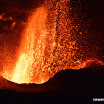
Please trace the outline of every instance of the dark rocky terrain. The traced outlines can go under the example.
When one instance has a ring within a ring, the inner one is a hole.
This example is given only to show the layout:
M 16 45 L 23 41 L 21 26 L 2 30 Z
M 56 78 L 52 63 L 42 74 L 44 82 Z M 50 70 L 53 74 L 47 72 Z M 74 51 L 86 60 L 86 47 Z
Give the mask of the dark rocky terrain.
M 104 67 L 95 65 L 88 68 L 82 69 L 76 70 L 78 71 L 72 70 L 65 70 L 58 73 L 52 78 L 47 82 L 43 84 L 38 85 L 36 84 L 17 84 L 9 81 L 1 77 L 0 78 L 0 96 L 8 98 L 8 101 L 11 101 L 19 103 L 19 99 L 20 100 L 23 102 L 30 102 L 34 101 L 39 102 L 37 101 L 41 102 L 43 101 L 50 102 L 48 101 L 52 100 L 52 102 L 60 100 L 59 101 L 59 102 L 64 101 L 70 101 L 68 102 L 75 100 L 75 99 L 79 101 L 85 101 L 86 99 L 86 102 L 92 101 L 92 98 L 95 97 L 103 97 L 104 95 L 104 75 Z M 15 100 L 18 99 L 18 101 Z

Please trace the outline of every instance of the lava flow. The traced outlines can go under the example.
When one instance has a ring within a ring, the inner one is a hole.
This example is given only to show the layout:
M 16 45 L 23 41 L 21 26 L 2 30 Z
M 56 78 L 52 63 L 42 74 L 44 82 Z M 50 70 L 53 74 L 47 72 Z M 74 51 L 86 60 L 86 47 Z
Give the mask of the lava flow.
M 81 50 L 80 46 L 77 42 L 81 40 L 83 34 L 79 31 L 79 35 L 76 35 L 75 31 L 79 29 L 78 26 L 74 26 L 73 23 L 73 18 L 70 17 L 70 13 L 68 12 L 73 8 L 67 6 L 66 3 L 67 5 L 68 0 L 61 0 L 59 1 L 53 0 L 48 1 L 42 6 L 36 9 L 29 18 L 28 21 L 27 25 L 21 36 L 21 42 L 19 48 L 17 52 L 16 57 L 18 57 L 14 67 L 11 74 L 12 74 L 11 78 L 8 80 L 18 83 L 34 83 L 39 84 L 44 83 L 46 82 L 58 72 L 62 70 L 69 69 L 78 69 L 86 67 L 87 62 L 93 61 L 89 56 L 89 61 L 87 59 L 87 58 L 83 60 L 84 55 L 83 51 L 79 51 Z M 5 72 L 1 75 L 7 79 L 9 79 L 5 76 Z

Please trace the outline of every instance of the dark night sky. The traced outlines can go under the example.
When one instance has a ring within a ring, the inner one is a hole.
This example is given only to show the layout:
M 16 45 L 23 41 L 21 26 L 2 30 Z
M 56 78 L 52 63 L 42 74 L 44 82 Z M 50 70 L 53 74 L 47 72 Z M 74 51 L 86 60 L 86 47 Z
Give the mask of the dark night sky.
M 34 7 L 40 3 L 42 3 L 43 0 L 0 0 L 0 6 L 3 7 L 13 7 L 22 8 L 26 8 L 30 9 L 30 8 Z
M 100 54 L 104 55 L 103 48 L 100 48 L 104 46 L 103 43 L 104 43 L 103 39 L 104 41 L 104 35 L 103 37 L 104 31 L 103 32 L 104 28 L 103 30 L 104 24 L 104 19 L 103 21 L 104 15 L 104 8 L 103 3 L 104 5 L 104 0 L 74 0 L 70 0 L 72 3 L 74 8 L 74 5 L 76 9 L 76 5 L 79 5 L 78 2 L 79 1 L 80 1 L 81 7 L 82 15 L 85 14 L 85 18 L 87 23 L 91 25 L 88 27 L 89 31 L 89 39 L 88 41 L 90 44 L 95 43 L 96 40 L 96 43 L 99 43 L 98 47 L 101 47 L 99 48 L 100 52 L 99 54 Z M 32 10 L 30 9 L 35 8 L 42 4 L 43 0 L 0 0 L 0 12 L 9 10 L 11 8 L 17 8 L 21 10 L 22 12 L 22 9 Z M 92 42 L 89 40 L 93 40 Z M 78 1 L 76 2 L 74 1 Z M 78 7 L 77 9 L 79 9 Z M 79 13 L 79 10 L 78 11 Z
M 95 41 L 99 43 L 99 46 L 103 47 L 104 45 L 103 46 L 104 41 L 101 40 L 104 40 L 104 35 L 103 37 L 104 31 L 104 8 L 103 3 L 104 5 L 104 0 L 71 0 L 71 1 L 75 7 L 77 3 L 79 6 L 78 1 L 80 1 L 81 5 L 80 5 L 82 9 L 81 12 L 82 10 L 82 14 L 86 14 L 85 17 L 86 21 L 91 25 L 87 28 L 89 28 L 89 36 L 92 35 L 91 39 L 89 37 L 89 42 L 91 45 L 90 40 L 91 40 L 93 36 L 93 40 L 97 40 Z M 3 13 L 1 12 L 6 10 L 5 9 L 13 8 L 17 8 L 21 10 L 24 9 L 31 10 L 29 9 L 35 8 L 42 4 L 43 0 L 0 0 L 0 10 L 1 10 L 0 12 Z M 103 49 L 100 49 L 100 54 L 104 55 Z M 94 43 L 93 41 L 92 43 Z M 75 2 L 76 1 L 78 2 Z M 87 13 L 84 13 L 85 12 Z

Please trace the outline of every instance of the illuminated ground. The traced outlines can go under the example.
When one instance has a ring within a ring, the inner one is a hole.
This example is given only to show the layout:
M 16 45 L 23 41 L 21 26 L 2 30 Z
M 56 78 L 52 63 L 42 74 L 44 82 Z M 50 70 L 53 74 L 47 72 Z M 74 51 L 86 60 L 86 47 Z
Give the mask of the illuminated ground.
M 104 85 L 103 83 L 104 79 L 103 75 L 104 73 L 104 67 L 100 65 L 93 63 L 91 64 L 90 62 L 90 67 L 84 69 L 76 70 L 78 71 L 74 70 L 65 70 L 58 73 L 52 78 L 47 82 L 43 84 L 17 84 L 13 82 L 7 80 L 2 77 L 0 77 L 0 89 L 1 91 L 5 90 L 17 92 L 26 92 L 43 93 L 54 93 L 52 92 L 59 93 L 64 93 L 68 94 L 66 93 L 73 94 L 71 93 L 80 94 L 93 94 L 102 93 L 103 95 L 103 90 L 102 92 L 98 91 L 94 92 L 94 91 L 98 86 L 98 88 L 101 87 L 101 89 L 100 89 L 101 91 Z
M 1 98 L 6 99 L 8 100 L 0 100 L 4 103 L 5 102 L 11 102 L 19 104 L 20 103 L 24 104 L 25 103 L 43 103 L 43 102 L 48 104 L 51 100 L 51 103 L 57 103 L 55 102 L 61 103 L 70 102 L 74 103 L 75 102 L 85 102 L 87 103 L 92 102 L 92 98 L 98 96 L 98 95 L 102 97 L 104 94 L 104 89 L 103 91 L 104 85 L 104 67 L 100 65 L 92 63 L 92 65 L 90 62 L 90 67 L 83 69 L 77 70 L 65 70 L 58 73 L 52 78 L 47 82 L 41 85 L 33 84 L 17 84 L 0 77 L 0 94 Z

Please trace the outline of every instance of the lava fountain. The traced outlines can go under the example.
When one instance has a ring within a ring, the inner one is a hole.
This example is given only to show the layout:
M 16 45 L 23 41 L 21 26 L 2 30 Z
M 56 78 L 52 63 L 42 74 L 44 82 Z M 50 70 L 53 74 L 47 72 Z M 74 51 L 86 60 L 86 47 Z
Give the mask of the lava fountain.
M 30 19 L 28 25 L 27 23 L 27 27 L 23 34 L 20 47 L 20 55 L 18 60 L 17 61 L 16 65 L 14 69 L 12 80 L 13 81 L 19 83 L 25 83 L 23 82 L 27 83 L 31 82 L 31 78 L 33 75 L 33 71 L 36 75 L 35 74 L 36 79 L 35 77 L 36 80 L 36 83 L 43 83 L 45 79 L 46 81 L 47 79 L 46 77 L 44 80 L 45 75 L 40 71 L 42 68 L 44 64 L 43 61 L 44 63 L 44 50 L 46 46 L 46 43 L 45 43 L 47 35 L 47 31 L 45 23 L 47 14 L 46 13 L 45 9 L 42 7 L 40 8 L 38 8 L 35 12 Z M 35 69 L 35 73 L 34 71 Z
M 86 63 L 94 60 L 89 57 L 85 59 L 83 59 L 85 53 L 82 52 L 81 48 L 78 43 L 82 38 L 82 34 L 79 30 L 79 24 L 76 26 L 73 25 L 73 18 L 70 17 L 70 15 L 69 11 L 72 9 L 71 6 L 67 6 L 67 4 L 71 1 L 65 0 L 59 0 L 61 1 L 53 0 L 49 0 L 51 1 L 47 1 L 42 6 L 36 9 L 35 10 L 29 18 L 28 21 L 27 25 L 21 36 L 21 42 L 19 48 L 17 52 L 16 57 L 18 57 L 12 71 L 12 76 L 10 80 L 17 83 L 32 83 L 41 84 L 46 82 L 58 72 L 62 70 L 69 69 L 78 69 L 86 67 Z M 79 36 L 78 34 L 76 35 L 75 31 L 79 31 Z M 1 75 L 6 78 L 4 73 Z

